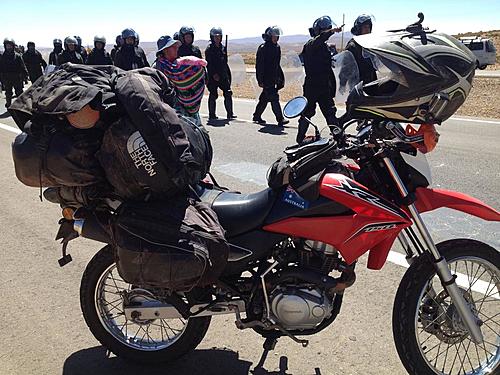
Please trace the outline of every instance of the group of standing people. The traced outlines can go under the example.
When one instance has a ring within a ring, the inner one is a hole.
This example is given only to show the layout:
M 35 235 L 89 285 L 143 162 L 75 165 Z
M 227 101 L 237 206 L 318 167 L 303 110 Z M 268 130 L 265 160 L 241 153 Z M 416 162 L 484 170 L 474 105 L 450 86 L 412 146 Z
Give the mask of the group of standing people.
M 157 40 L 156 59 L 152 66 L 165 74 L 176 90 L 178 103 L 176 109 L 200 124 L 199 111 L 205 87 L 209 90 L 208 102 L 209 122 L 217 120 L 216 105 L 219 89 L 223 92 L 224 104 L 228 120 L 235 119 L 231 86 L 231 71 L 228 64 L 227 46 L 222 43 L 223 35 L 221 28 L 215 27 L 210 30 L 210 42 L 207 47 L 203 58 L 200 48 L 194 45 L 194 29 L 188 26 L 184 26 L 172 36 L 164 35 Z M 324 16 L 315 20 L 309 31 L 311 37 L 304 45 L 301 54 L 305 72 L 305 81 L 303 87 L 303 95 L 309 100 L 303 116 L 307 118 L 314 117 L 317 104 L 329 125 L 336 125 L 337 121 L 334 99 L 336 92 L 336 81 L 332 69 L 332 48 L 326 43 L 333 34 L 341 31 L 342 27 L 335 27 L 329 16 Z M 125 70 L 137 69 L 149 66 L 145 53 L 139 45 L 139 36 L 132 28 L 128 28 L 116 37 L 116 43 L 110 54 L 105 50 L 106 38 L 99 36 L 94 37 L 94 48 L 88 53 L 82 46 L 81 37 L 66 37 L 63 43 L 59 38 L 53 41 L 54 48 L 49 57 L 49 64 L 57 66 L 68 62 L 77 64 L 100 65 L 114 65 Z M 258 47 L 256 55 L 256 76 L 259 87 L 262 88 L 253 116 L 253 121 L 259 124 L 267 124 L 262 115 L 269 102 L 276 118 L 277 126 L 283 126 L 289 122 L 283 115 L 279 100 L 279 92 L 285 85 L 285 76 L 280 65 L 281 53 L 279 42 L 282 31 L 278 26 L 269 26 L 262 35 L 264 42 Z M 22 56 L 15 51 L 15 40 L 5 38 L 4 43 L 5 52 L 0 57 L 0 78 L 6 93 L 6 107 L 10 106 L 14 90 L 16 95 L 21 95 L 23 88 L 23 77 L 28 77 L 33 83 L 41 76 L 47 64 L 32 41 L 27 44 L 28 49 Z M 360 46 L 352 39 L 345 48 L 352 53 L 358 65 L 361 80 L 366 84 L 376 79 L 375 71 L 369 59 L 364 57 Z M 362 15 L 357 18 L 351 31 L 355 35 L 371 33 L 372 27 L 372 16 Z M 304 142 L 309 124 L 303 117 L 299 121 L 299 127 L 296 140 L 299 144 Z

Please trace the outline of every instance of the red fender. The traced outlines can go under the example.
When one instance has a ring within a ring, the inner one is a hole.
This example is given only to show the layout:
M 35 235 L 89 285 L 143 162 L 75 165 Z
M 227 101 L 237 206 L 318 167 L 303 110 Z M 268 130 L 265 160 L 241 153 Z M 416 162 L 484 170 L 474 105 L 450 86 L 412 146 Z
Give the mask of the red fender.
M 500 221 L 500 213 L 493 208 L 489 206 L 477 199 L 462 193 L 440 189 L 418 188 L 416 190 L 416 207 L 420 213 L 434 210 L 441 207 L 447 207 L 470 214 L 488 221 Z

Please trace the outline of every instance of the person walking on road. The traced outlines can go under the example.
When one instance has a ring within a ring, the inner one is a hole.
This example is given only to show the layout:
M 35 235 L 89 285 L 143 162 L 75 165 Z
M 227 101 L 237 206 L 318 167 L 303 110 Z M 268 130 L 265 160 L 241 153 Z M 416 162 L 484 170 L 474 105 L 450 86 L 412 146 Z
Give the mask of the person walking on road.
M 266 124 L 266 121 L 262 119 L 262 114 L 270 101 L 272 110 L 276 118 L 278 126 L 282 126 L 290 122 L 283 117 L 279 99 L 279 90 L 283 88 L 285 84 L 285 79 L 283 71 L 280 65 L 281 54 L 281 50 L 278 43 L 279 37 L 282 33 L 281 29 L 277 26 L 271 26 L 267 28 L 262 36 L 264 43 L 259 46 L 256 55 L 256 75 L 258 84 L 263 90 L 259 97 L 259 99 L 253 115 L 253 121 L 259 124 Z
M 324 16 L 315 20 L 312 27 L 309 30 L 311 38 L 306 42 L 301 53 L 304 63 L 305 75 L 305 81 L 303 87 L 303 95 L 307 98 L 308 103 L 303 113 L 304 116 L 299 119 L 298 131 L 296 141 L 299 144 L 303 143 L 310 123 L 304 117 L 310 119 L 315 115 L 316 109 L 316 105 L 319 104 L 320 109 L 326 120 L 328 125 L 337 125 L 336 110 L 334 99 L 336 92 L 336 80 L 332 68 L 332 55 L 327 42 L 330 37 L 335 33 L 340 32 L 342 28 L 336 28 L 329 16 Z
M 223 90 L 224 104 L 227 115 L 227 119 L 231 120 L 236 118 L 233 112 L 233 104 L 231 86 L 231 72 L 228 63 L 228 59 L 226 47 L 222 45 L 222 28 L 215 27 L 210 30 L 210 42 L 205 51 L 205 58 L 207 62 L 207 67 L 208 75 L 207 86 L 209 93 L 208 101 L 209 117 L 209 121 L 213 121 L 219 119 L 216 115 L 216 102 L 218 95 L 218 89 Z
M 43 58 L 41 54 L 35 47 L 35 43 L 31 41 L 27 43 L 27 51 L 23 55 L 23 60 L 27 69 L 30 81 L 33 83 L 41 76 L 43 75 L 43 70 L 47 67 L 47 63 Z
M 60 65 L 58 62 L 58 58 L 59 54 L 63 51 L 61 39 L 54 39 L 53 42 L 53 46 L 54 46 L 53 50 L 49 55 L 49 65 L 53 65 L 56 66 Z
M 5 38 L 3 43 L 4 45 L 4 52 L 0 58 L 0 73 L 2 85 L 6 95 L 6 102 L 5 107 L 7 108 L 11 105 L 13 96 L 13 89 L 16 96 L 22 95 L 23 89 L 23 80 L 28 74 L 27 70 L 21 55 L 14 50 L 16 45 L 14 40 L 9 38 Z

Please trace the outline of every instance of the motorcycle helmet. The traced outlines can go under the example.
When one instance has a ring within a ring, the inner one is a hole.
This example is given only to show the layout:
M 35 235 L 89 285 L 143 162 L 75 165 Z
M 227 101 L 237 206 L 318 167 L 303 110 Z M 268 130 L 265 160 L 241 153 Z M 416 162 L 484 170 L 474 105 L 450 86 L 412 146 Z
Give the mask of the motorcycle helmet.
M 190 33 L 194 42 L 194 32 L 195 32 L 194 28 L 187 26 L 183 26 L 179 31 L 179 39 L 182 43 L 186 43 L 184 41 L 184 36 Z
M 74 37 L 77 41 L 77 46 L 80 47 L 82 46 L 82 38 L 79 36 L 74 36 Z
M 53 45 L 54 47 L 59 46 L 61 47 L 62 45 L 62 41 L 59 39 L 54 39 L 53 41 Z
M 99 42 L 103 44 L 105 47 L 106 43 L 106 38 L 103 36 L 97 36 L 97 34 L 94 38 L 94 48 L 97 42 Z
M 131 37 L 136 38 L 137 34 L 136 33 L 133 29 L 129 28 L 125 29 L 124 29 L 121 34 L 121 37 L 124 43 L 128 37 Z
M 373 18 L 375 17 L 365 14 L 361 14 L 363 15 L 358 16 L 355 21 L 353 27 L 351 28 L 351 32 L 352 34 L 357 36 L 361 34 L 361 29 L 363 25 L 368 24 L 370 27 L 370 32 L 371 32 L 373 24 Z
M 464 102 L 470 91 L 475 71 L 475 58 L 471 51 L 452 36 L 439 33 L 427 33 L 425 37 L 407 32 L 403 32 L 374 37 L 370 35 L 355 36 L 353 40 L 363 48 L 363 56 L 370 59 L 377 73 L 377 80 L 368 84 L 358 83 L 349 94 L 346 104 L 348 110 L 354 118 L 365 119 L 389 119 L 397 121 L 408 121 L 414 123 L 441 123 L 450 117 Z
M 16 46 L 15 41 L 13 38 L 5 38 L 3 42 L 4 48 L 7 44 L 11 44 L 14 48 Z
M 64 45 L 67 46 L 70 44 L 74 44 L 76 47 L 78 44 L 78 42 L 76 38 L 72 37 L 68 36 L 70 37 L 66 37 L 64 41 Z
M 115 43 L 117 46 L 121 46 L 123 43 L 123 39 L 121 34 L 119 35 L 117 35 L 115 39 Z
M 312 27 L 310 28 L 309 29 L 310 36 L 314 38 L 315 37 L 319 35 L 322 31 L 331 29 L 332 28 L 337 25 L 335 25 L 332 21 L 330 17 L 325 15 L 315 20 Z
M 219 35 L 221 36 L 223 35 L 222 28 L 218 27 L 213 27 L 210 31 L 210 39 L 213 43 L 215 35 Z
M 139 39 L 139 35 L 136 31 L 135 34 L 135 41 L 134 45 L 137 47 L 139 45 L 140 37 Z
M 173 35 L 173 39 L 175 40 L 179 40 L 179 33 L 177 30 Z
M 277 36 L 279 40 L 279 36 L 283 34 L 283 32 L 277 25 L 268 27 L 262 35 L 263 40 L 266 41 L 270 41 L 272 36 Z

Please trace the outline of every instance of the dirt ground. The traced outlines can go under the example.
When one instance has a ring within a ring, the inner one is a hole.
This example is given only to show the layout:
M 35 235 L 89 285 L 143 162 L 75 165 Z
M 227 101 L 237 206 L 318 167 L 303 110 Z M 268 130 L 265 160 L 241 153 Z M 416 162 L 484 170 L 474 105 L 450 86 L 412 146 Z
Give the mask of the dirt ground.
M 473 83 L 473 87 L 466 101 L 457 112 L 458 115 L 491 118 L 500 118 L 500 79 L 488 78 L 476 78 Z M 249 78 L 244 84 L 232 87 L 235 97 L 256 99 L 262 90 L 256 90 Z M 294 97 L 302 94 L 302 87 L 298 84 L 287 85 L 284 89 L 280 91 L 280 100 L 287 101 Z

